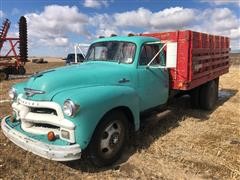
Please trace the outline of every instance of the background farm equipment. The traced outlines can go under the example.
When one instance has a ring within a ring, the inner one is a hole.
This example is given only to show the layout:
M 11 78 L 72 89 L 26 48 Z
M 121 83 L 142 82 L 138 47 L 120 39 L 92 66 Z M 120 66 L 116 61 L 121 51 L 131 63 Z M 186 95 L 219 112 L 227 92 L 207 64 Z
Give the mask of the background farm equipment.
M 9 75 L 12 74 L 17 74 L 24 75 L 26 71 L 24 67 L 25 63 L 26 63 L 28 58 L 27 37 L 27 24 L 25 16 L 21 16 L 19 22 L 19 37 L 8 37 L 8 32 L 10 28 L 11 22 L 7 19 L 6 18 L 3 22 L 2 27 L 0 27 L 0 81 L 8 79 Z M 2 52 L 4 46 L 6 53 Z

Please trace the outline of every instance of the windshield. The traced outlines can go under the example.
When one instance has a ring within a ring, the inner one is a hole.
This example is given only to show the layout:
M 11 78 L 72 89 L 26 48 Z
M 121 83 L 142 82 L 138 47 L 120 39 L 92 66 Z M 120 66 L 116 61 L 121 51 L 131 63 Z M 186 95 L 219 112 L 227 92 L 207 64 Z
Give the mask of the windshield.
M 135 49 L 136 47 L 134 43 L 127 42 L 113 41 L 108 41 L 104 42 L 98 42 L 91 45 L 89 49 L 86 57 L 86 61 L 115 61 L 121 63 L 125 63 L 129 64 L 133 62 L 134 55 L 135 53 Z

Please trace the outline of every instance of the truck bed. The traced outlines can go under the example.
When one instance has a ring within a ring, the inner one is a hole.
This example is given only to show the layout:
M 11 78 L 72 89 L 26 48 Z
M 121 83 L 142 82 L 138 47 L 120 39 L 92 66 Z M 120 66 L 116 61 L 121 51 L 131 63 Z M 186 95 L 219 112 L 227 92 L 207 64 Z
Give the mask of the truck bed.
M 178 42 L 177 55 L 177 64 L 176 68 L 170 68 L 170 88 L 176 90 L 189 90 L 194 88 L 206 82 L 216 78 L 223 74 L 228 73 L 230 64 L 229 59 L 229 50 L 230 52 L 229 43 L 229 38 L 227 37 L 213 35 L 187 30 L 184 31 L 166 32 L 153 33 L 149 34 L 141 34 L 144 36 L 149 36 L 157 38 L 161 40 L 166 41 Z

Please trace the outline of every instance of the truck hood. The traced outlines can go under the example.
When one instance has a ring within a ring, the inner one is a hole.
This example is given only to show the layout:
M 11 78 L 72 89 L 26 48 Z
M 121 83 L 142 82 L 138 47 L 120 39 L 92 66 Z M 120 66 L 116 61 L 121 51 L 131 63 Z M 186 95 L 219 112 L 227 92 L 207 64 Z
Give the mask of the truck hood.
M 38 73 L 34 75 L 27 81 L 26 86 L 29 89 L 41 91 L 43 93 L 37 93 L 32 96 L 24 96 L 28 99 L 37 100 L 51 100 L 54 95 L 60 92 L 75 88 L 81 88 L 93 86 L 115 85 L 119 84 L 120 85 L 126 85 L 130 86 L 133 79 L 133 76 L 130 71 L 131 65 L 125 64 L 119 64 L 115 62 L 87 62 L 77 65 L 67 66 L 49 70 Z M 128 82 L 123 83 L 121 82 L 125 79 Z

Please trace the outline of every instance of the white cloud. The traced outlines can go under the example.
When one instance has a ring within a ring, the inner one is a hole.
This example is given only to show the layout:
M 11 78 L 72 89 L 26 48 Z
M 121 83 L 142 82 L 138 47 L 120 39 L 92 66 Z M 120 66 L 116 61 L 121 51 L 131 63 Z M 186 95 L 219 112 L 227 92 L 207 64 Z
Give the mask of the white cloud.
M 110 6 L 109 5 L 109 1 L 105 0 L 85 0 L 83 4 L 85 7 L 92 8 L 99 8 L 103 6 L 106 7 Z
M 152 15 L 152 12 L 149 10 L 141 7 L 137 10 L 129 11 L 121 13 L 118 13 L 114 14 L 115 25 L 116 24 L 117 26 L 121 26 L 138 27 L 145 27 L 149 25 L 149 22 Z
M 126 35 L 126 32 L 134 32 L 133 28 L 139 28 L 145 31 L 161 31 L 170 30 L 181 29 L 190 25 L 194 20 L 196 16 L 196 10 L 192 9 L 184 8 L 181 7 L 167 8 L 160 11 L 154 12 L 142 7 L 136 10 L 119 13 L 111 14 L 113 15 L 107 14 L 98 14 L 90 18 L 90 23 L 97 27 L 97 33 L 96 31 L 97 36 L 101 35 L 106 36 L 113 34 L 121 34 Z M 136 33 L 141 33 L 140 31 Z
M 51 46 L 57 46 L 55 47 L 62 46 L 67 46 L 69 42 L 69 39 L 65 37 L 57 37 L 55 38 L 50 39 L 52 40 L 46 39 L 40 39 L 40 42 L 46 45 Z
M 117 26 L 140 27 L 155 29 L 159 29 L 163 30 L 170 29 L 182 28 L 191 23 L 194 19 L 196 14 L 195 15 L 195 10 L 181 7 L 170 7 L 172 8 L 167 8 L 157 12 L 153 12 L 147 9 L 143 8 L 139 8 L 138 10 L 134 11 L 130 11 L 121 13 L 117 13 L 114 15 L 115 21 Z
M 1 9 L 0 11 L 0 18 L 3 18 L 4 17 L 4 13 Z
M 96 28 L 96 31 L 92 38 L 95 38 L 101 36 L 110 36 L 112 34 L 119 34 L 119 30 L 115 24 L 114 26 L 114 20 L 111 15 L 105 14 L 98 14 L 90 18 L 89 23 Z
M 96 31 L 97 36 L 101 35 L 108 36 L 111 34 L 121 34 L 125 35 L 127 31 L 128 32 L 134 32 L 139 33 L 149 31 L 149 32 L 154 31 L 163 31 L 181 29 L 187 28 L 197 19 L 197 15 L 198 11 L 194 9 L 185 8 L 181 7 L 175 7 L 167 8 L 157 12 L 153 12 L 148 9 L 141 7 L 136 10 L 119 13 L 111 14 L 113 15 L 107 14 L 98 14 L 91 18 L 90 23 L 96 26 L 97 32 Z M 136 28 L 139 29 L 140 30 L 136 30 Z
M 223 33 L 227 31 L 229 35 L 229 31 L 232 29 L 234 29 L 238 28 L 239 24 L 239 20 L 238 19 L 230 9 L 226 8 L 216 8 L 214 9 L 207 9 L 202 12 L 200 21 L 199 24 L 202 20 L 202 28 L 206 31 L 224 35 L 227 33 Z
M 240 1 L 238 0 L 201 0 L 201 2 L 204 2 L 209 3 L 213 5 L 226 5 L 231 4 L 240 6 Z
M 230 36 L 232 40 L 239 40 L 240 41 L 240 26 L 236 29 L 231 29 L 230 32 L 231 35 Z M 240 42 L 238 43 L 240 44 Z
M 79 12 L 77 7 L 75 6 L 71 6 L 73 7 L 67 6 L 51 5 L 45 7 L 43 12 L 39 13 L 31 13 L 24 15 L 27 19 L 28 27 L 28 32 L 29 36 L 33 38 L 35 40 L 40 39 L 42 43 L 44 41 L 47 45 L 51 45 L 55 43 L 56 46 L 63 46 L 67 44 L 68 40 L 65 36 L 69 33 L 75 33 L 81 35 L 88 35 L 88 33 L 85 27 L 87 22 L 88 22 L 88 18 L 89 17 L 84 14 Z
M 190 25 L 193 22 L 196 17 L 196 10 L 187 8 L 179 7 L 171 7 L 173 8 L 168 8 L 153 14 L 153 15 L 150 20 L 150 24 L 155 28 L 160 29 L 160 28 L 164 30 L 165 29 L 180 29 Z

